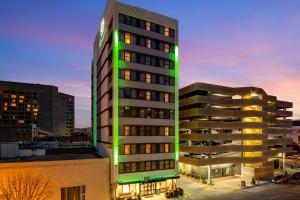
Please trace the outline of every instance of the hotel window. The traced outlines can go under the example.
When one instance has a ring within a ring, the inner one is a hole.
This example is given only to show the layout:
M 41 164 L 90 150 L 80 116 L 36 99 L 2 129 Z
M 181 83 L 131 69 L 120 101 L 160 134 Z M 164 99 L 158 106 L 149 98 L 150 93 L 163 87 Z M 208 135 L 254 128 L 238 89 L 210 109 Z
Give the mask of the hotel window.
M 169 95 L 170 94 L 166 93 L 164 95 L 164 102 L 169 102 Z
M 124 135 L 126 136 L 130 136 L 130 127 L 129 126 L 125 126 L 124 129 Z
M 146 29 L 147 31 L 151 31 L 151 23 L 147 21 L 146 24 Z
M 85 186 L 77 186 L 73 187 L 69 187 L 61 188 L 61 200 L 85 200 L 86 198 L 86 190 Z
M 168 37 L 169 37 L 170 33 L 169 28 L 167 27 L 165 27 L 164 31 L 164 35 Z
M 164 51 L 168 53 L 170 52 L 170 45 L 169 44 L 165 44 L 165 46 Z
M 146 99 L 147 101 L 151 101 L 151 92 L 150 91 L 146 91 Z
M 164 148 L 164 152 L 167 153 L 169 153 L 169 144 L 165 144 Z
M 151 171 L 151 161 L 147 161 L 146 164 L 146 171 Z
M 16 98 L 16 95 L 11 95 L 11 98 Z
M 139 165 L 139 171 L 145 171 L 145 162 L 140 162 Z
M 160 170 L 164 169 L 164 162 L 165 161 L 161 160 L 159 162 L 159 168 Z
M 150 39 L 146 39 L 146 46 L 147 48 L 151 48 L 151 40 Z
M 125 163 L 124 168 L 124 172 L 126 173 L 130 173 L 131 167 L 131 163 Z
M 164 130 L 164 134 L 165 136 L 169 136 L 170 135 L 169 128 L 170 127 L 165 127 Z
M 129 70 L 125 70 L 125 74 L 124 79 L 126 80 L 130 80 L 130 71 Z
M 2 108 L 5 110 L 3 111 L 7 111 L 7 107 Z
M 147 73 L 146 76 L 146 83 L 151 83 L 151 74 Z
M 130 62 L 131 58 L 130 60 L 131 57 L 130 52 L 125 52 L 125 60 L 126 62 Z
M 125 146 L 125 150 L 124 154 L 126 155 L 130 155 L 130 145 L 123 145 Z
M 24 124 L 24 120 L 18 120 L 19 125 L 20 124 Z
M 11 103 L 11 107 L 16 107 L 16 103 Z
M 165 68 L 169 69 L 170 67 L 170 61 L 169 60 L 165 60 L 165 66 L 164 64 Z
M 146 144 L 146 154 L 150 154 L 151 152 L 151 144 Z
M 169 160 L 165 160 L 165 164 L 164 168 L 167 169 L 171 168 L 170 167 L 169 163 L 170 161 Z
M 152 161 L 151 166 L 151 170 L 156 170 L 157 167 L 155 166 L 157 165 L 156 162 L 157 161 Z
M 135 162 L 134 162 L 132 163 L 131 164 L 131 172 L 136 172 L 137 170 L 137 166 Z
M 131 147 L 131 154 L 136 154 L 137 152 L 136 151 L 136 147 L 137 145 L 136 144 L 132 144 Z
M 131 35 L 129 33 L 125 33 L 125 43 L 130 44 L 131 42 Z

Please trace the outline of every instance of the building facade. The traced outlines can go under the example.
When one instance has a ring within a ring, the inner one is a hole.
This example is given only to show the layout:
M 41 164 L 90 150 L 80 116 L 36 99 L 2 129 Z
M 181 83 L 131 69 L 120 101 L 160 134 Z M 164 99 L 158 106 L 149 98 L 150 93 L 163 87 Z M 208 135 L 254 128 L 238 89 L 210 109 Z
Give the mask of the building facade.
M 36 129 L 54 134 L 55 135 L 68 135 L 73 132 L 74 124 L 74 96 L 58 92 L 58 88 L 54 86 L 46 85 L 24 83 L 14 82 L 0 81 L 0 141 L 19 141 L 21 140 L 30 141 L 34 135 L 33 133 L 36 132 Z
M 79 154 L 77 155 L 61 155 L 25 157 L 22 159 L 11 159 L 1 160 L 0 167 L 0 177 L 3 184 L 11 184 L 11 182 L 7 181 L 8 176 L 18 179 L 15 183 L 22 177 L 27 177 L 32 178 L 39 177 L 39 181 L 43 183 L 48 180 L 48 187 L 53 188 L 47 199 L 52 200 L 68 200 L 70 199 L 75 200 L 92 199 L 110 200 L 109 171 L 109 158 L 100 158 L 93 154 Z M 2 196 L 2 192 L 0 195 L 0 199 L 4 199 Z M 12 186 L 12 188 L 17 188 L 17 186 Z M 27 188 L 28 191 L 33 191 Z
M 293 134 L 293 138 L 294 142 L 295 142 L 299 145 L 297 146 L 300 146 L 300 120 L 294 120 L 293 123 L 293 132 L 294 130 Z
M 272 177 L 274 172 L 274 166 L 272 160 L 279 157 L 283 157 L 284 162 L 285 153 L 293 151 L 292 147 L 288 147 L 294 143 L 291 138 L 285 137 L 292 133 L 292 121 L 288 118 L 292 116 L 292 112 L 287 110 L 292 107 L 292 103 L 278 100 L 277 98 L 266 93 L 263 89 L 254 87 L 245 87 L 237 88 L 227 87 L 203 83 L 196 83 L 180 89 L 180 163 L 180 169 L 182 173 L 189 174 L 193 176 L 211 181 L 211 178 L 238 175 L 245 177 L 262 179 Z
M 117 198 L 124 198 L 130 196 L 146 195 L 158 193 L 174 189 L 176 184 L 175 180 L 178 176 L 177 165 L 179 154 L 178 94 L 178 24 L 177 20 L 139 8 L 114 1 L 108 1 L 99 28 L 94 44 L 94 55 L 92 65 L 92 107 L 93 143 L 102 155 L 111 157 L 111 169 L 112 197 Z

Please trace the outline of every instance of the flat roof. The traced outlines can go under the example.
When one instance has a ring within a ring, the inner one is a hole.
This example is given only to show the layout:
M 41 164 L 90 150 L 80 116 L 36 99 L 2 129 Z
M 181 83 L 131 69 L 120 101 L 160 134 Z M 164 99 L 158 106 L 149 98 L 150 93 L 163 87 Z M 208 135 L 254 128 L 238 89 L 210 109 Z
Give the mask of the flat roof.
M 51 161 L 70 160 L 90 159 L 98 158 L 102 158 L 102 157 L 96 154 L 92 153 L 88 153 L 84 154 L 61 154 L 53 155 L 35 156 L 22 157 L 10 158 L 6 158 L 0 159 L 0 163 L 5 163 L 22 162 L 34 162 Z

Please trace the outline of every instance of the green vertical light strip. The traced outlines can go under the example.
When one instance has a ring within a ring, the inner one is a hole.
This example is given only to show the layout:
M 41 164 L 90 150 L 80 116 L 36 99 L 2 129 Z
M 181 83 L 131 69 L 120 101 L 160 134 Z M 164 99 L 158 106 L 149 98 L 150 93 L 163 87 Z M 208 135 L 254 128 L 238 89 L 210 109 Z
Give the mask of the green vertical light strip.
M 115 29 L 113 35 L 113 82 L 113 150 L 114 158 L 113 156 L 114 161 L 114 165 L 118 165 L 119 147 L 119 137 L 118 133 L 119 129 L 118 116 L 118 109 L 119 105 L 118 100 L 118 80 L 119 80 L 118 76 L 119 56 L 119 36 L 118 29 Z
M 93 147 L 97 148 L 97 64 L 94 59 L 93 62 L 93 94 Z
M 174 73 L 175 77 L 175 161 L 178 161 L 179 159 L 179 80 L 178 76 L 179 72 L 179 60 L 178 49 L 178 45 L 176 45 L 175 48 L 175 69 Z

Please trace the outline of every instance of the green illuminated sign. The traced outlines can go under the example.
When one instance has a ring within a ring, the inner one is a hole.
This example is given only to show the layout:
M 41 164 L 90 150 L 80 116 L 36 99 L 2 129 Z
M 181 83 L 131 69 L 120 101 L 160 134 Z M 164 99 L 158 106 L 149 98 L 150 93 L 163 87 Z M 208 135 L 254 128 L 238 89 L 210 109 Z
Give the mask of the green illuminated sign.
M 118 165 L 118 159 L 119 143 L 118 128 L 119 130 L 118 121 L 118 109 L 119 105 L 118 100 L 118 84 L 119 86 L 118 80 L 119 80 L 118 76 L 119 56 L 119 34 L 117 29 L 115 29 L 113 35 L 113 43 L 114 47 L 113 52 L 113 149 L 114 155 L 113 157 L 114 165 Z

